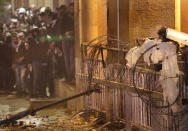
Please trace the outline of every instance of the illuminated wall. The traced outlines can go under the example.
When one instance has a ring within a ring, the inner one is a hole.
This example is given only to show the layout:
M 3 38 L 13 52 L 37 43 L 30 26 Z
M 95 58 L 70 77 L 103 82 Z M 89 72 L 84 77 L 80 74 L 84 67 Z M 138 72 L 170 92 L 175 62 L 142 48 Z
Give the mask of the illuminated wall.
M 88 42 L 99 36 L 108 34 L 107 33 L 107 0 L 74 0 L 75 4 L 75 33 L 76 37 L 75 48 L 75 56 L 76 68 L 76 72 L 77 74 L 81 73 L 81 67 L 83 60 L 82 62 L 81 50 L 80 45 L 85 42 Z M 77 92 L 81 92 L 83 89 L 83 81 L 80 81 L 80 79 L 76 79 L 76 90 Z M 78 98 L 77 101 L 77 110 L 83 109 L 83 98 Z
M 171 28 L 175 28 L 175 0 L 119 0 L 120 4 L 119 8 L 120 28 L 120 39 L 124 41 L 131 41 L 131 45 L 134 45 L 135 39 L 138 38 L 153 37 L 157 37 L 157 30 L 162 26 L 166 26 Z M 117 0 L 108 0 L 108 34 L 117 36 Z
M 181 31 L 187 33 L 188 33 L 188 13 L 187 15 L 188 7 L 188 0 L 181 0 Z
M 181 0 L 175 0 L 175 29 L 179 31 L 181 30 Z
M 166 26 L 171 28 L 175 28 L 175 0 L 130 0 L 129 14 L 130 34 L 129 32 L 130 38 L 130 40 L 134 40 L 137 38 L 149 37 L 153 36 L 157 37 L 157 30 L 162 26 Z M 186 1 L 188 0 L 184 0 Z
M 108 34 L 113 36 L 117 36 L 118 28 L 117 30 L 118 26 L 118 19 L 117 15 L 119 14 L 119 25 L 120 40 L 124 41 L 128 41 L 129 39 L 129 0 L 119 0 L 119 7 L 117 10 L 117 0 L 108 0 L 108 27 L 107 31 L 108 29 Z M 119 11 L 119 13 L 117 12 Z

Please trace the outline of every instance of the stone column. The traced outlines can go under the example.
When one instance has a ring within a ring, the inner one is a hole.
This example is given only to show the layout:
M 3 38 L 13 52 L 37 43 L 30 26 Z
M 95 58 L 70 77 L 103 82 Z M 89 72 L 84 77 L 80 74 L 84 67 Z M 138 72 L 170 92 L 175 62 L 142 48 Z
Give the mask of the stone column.
M 177 21 L 179 20 L 177 19 L 180 19 L 179 22 L 181 23 L 179 23 L 181 26 L 181 31 L 187 33 L 188 33 L 188 23 L 187 25 L 188 21 L 188 16 L 186 12 L 187 12 L 188 6 L 188 1 L 186 0 L 181 0 L 181 4 L 180 6 L 179 4 L 179 9 L 181 5 L 181 11 L 182 12 L 178 12 L 180 16 L 181 15 L 180 17 L 179 15 L 179 18 L 178 17 L 178 13 L 177 16 L 176 22 Z M 180 3 L 180 0 L 176 0 L 177 4 L 178 4 L 179 1 Z M 178 5 L 175 7 L 177 7 L 177 11 L 178 11 Z
M 181 0 L 175 0 L 175 29 L 179 31 L 181 30 L 181 9 L 182 11 L 181 7 L 181 3 L 182 5 L 184 0 L 183 1 Z M 186 6 L 186 4 L 184 3 L 185 5 L 182 6 Z M 184 9 L 185 9 L 185 8 L 184 7 Z
M 107 21 L 106 16 L 107 18 L 106 0 L 76 0 L 74 1 L 75 5 L 75 32 L 76 36 L 75 47 L 76 57 L 75 55 L 76 65 L 76 74 L 82 73 L 81 72 L 81 61 L 82 63 L 81 56 L 81 44 L 84 42 L 88 42 L 101 35 L 107 34 L 106 33 L 107 25 Z M 77 93 L 83 91 L 82 81 L 78 78 L 76 80 L 76 91 Z M 79 110 L 83 108 L 83 97 L 77 100 L 77 110 Z
M 119 30 L 120 40 L 125 41 L 125 42 L 129 41 L 129 0 L 119 0 L 119 9 L 117 6 L 117 0 L 108 0 L 108 35 L 117 37 L 118 35 L 118 24 L 119 26 Z M 122 53 L 118 53 L 117 55 L 117 52 L 108 51 L 108 56 L 107 61 L 109 64 L 112 63 L 118 63 L 120 61 L 124 61 L 124 54 Z M 119 18 L 119 23 L 118 20 L 118 16 Z M 117 59 L 118 57 L 119 59 L 119 60 Z M 118 48 L 118 45 L 117 46 Z
M 75 13 L 74 11 L 75 15 L 75 61 L 76 67 L 75 65 L 76 70 L 75 68 L 76 74 L 77 74 L 81 73 L 81 54 L 80 50 L 81 52 L 80 44 L 81 44 L 83 40 L 82 39 L 82 14 L 83 12 L 82 3 L 83 5 L 82 0 L 75 0 L 75 5 L 74 3 L 75 9 Z M 82 88 L 82 81 L 78 78 L 76 78 L 76 92 L 78 93 L 83 91 Z M 75 101 L 80 104 L 74 104 L 76 105 L 76 110 L 78 111 L 82 109 L 83 107 L 83 97 L 80 98 L 79 98 Z
M 113 36 L 117 36 L 117 4 L 116 0 L 108 0 L 108 18 L 107 16 L 108 22 L 108 34 Z
M 120 24 L 119 22 L 120 26 L 120 40 L 124 41 L 125 42 L 129 41 L 129 0 L 120 0 L 120 14 L 119 12 L 120 16 Z
M 107 33 L 107 0 L 98 0 L 98 36 L 106 35 Z
M 88 41 L 87 42 L 97 37 L 98 35 L 98 17 L 97 10 L 98 12 L 97 8 L 98 8 L 97 4 L 97 0 L 83 0 L 83 7 L 82 7 L 84 11 L 83 20 L 83 29 L 84 33 L 83 31 L 84 42 Z

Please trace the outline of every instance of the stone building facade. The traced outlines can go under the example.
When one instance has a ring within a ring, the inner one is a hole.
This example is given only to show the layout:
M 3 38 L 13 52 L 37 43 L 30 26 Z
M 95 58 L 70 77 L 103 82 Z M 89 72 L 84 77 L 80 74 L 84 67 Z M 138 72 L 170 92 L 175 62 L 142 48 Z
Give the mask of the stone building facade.
M 80 73 L 81 53 L 80 45 L 84 42 L 88 42 L 99 36 L 104 35 L 111 35 L 115 36 L 119 35 L 120 40 L 127 42 L 129 42 L 131 48 L 133 46 L 137 43 L 135 42 L 136 38 L 157 37 L 157 32 L 160 27 L 164 26 L 175 29 L 181 29 L 179 24 L 180 20 L 180 2 L 183 2 L 185 0 L 75 0 L 75 19 L 76 41 L 75 45 L 76 47 L 76 73 Z M 82 89 L 82 83 L 77 79 L 77 88 L 75 92 L 80 92 Z M 81 103 L 76 107 L 81 107 Z M 111 56 L 110 59 L 112 61 L 113 58 Z M 82 101 L 80 98 L 79 103 Z M 187 22 L 187 19 L 183 20 Z M 187 24 L 184 22 L 185 26 Z M 183 14 L 186 15 L 186 13 Z
M 83 37 L 92 36 L 87 33 L 90 28 L 94 29 L 93 33 L 93 37 L 96 36 L 94 26 L 86 26 L 90 24 L 100 25 L 100 21 L 106 21 L 106 26 L 102 25 L 101 28 L 99 26 L 98 30 L 102 30 L 102 31 L 107 30 L 106 34 L 116 36 L 119 34 L 120 39 L 126 42 L 133 41 L 137 38 L 150 37 L 156 37 L 156 32 L 158 28 L 162 26 L 166 26 L 171 28 L 175 28 L 176 26 L 175 20 L 176 16 L 176 8 L 177 2 L 180 2 L 181 8 L 182 6 L 181 12 L 185 12 L 188 4 L 187 0 L 129 0 L 102 0 L 101 5 L 97 5 L 101 0 L 43 0 L 12 0 L 14 4 L 14 8 L 27 7 L 37 6 L 35 7 L 47 6 L 53 9 L 63 4 L 67 5 L 71 2 L 78 2 L 78 7 L 74 7 L 81 12 L 83 10 L 87 11 L 80 14 L 79 19 L 85 19 L 81 25 L 78 25 L 83 28 Z M 182 20 L 181 21 L 182 31 L 188 32 L 188 28 L 186 24 L 188 20 L 185 13 L 181 13 Z M 101 12 L 97 14 L 92 12 L 100 12 Z M 86 21 L 89 21 L 89 23 L 85 24 Z M 119 1 L 119 5 L 117 5 L 117 1 Z M 101 19 L 100 15 L 104 16 Z M 90 7 L 90 5 L 93 6 L 95 7 Z M 100 36 L 100 31 L 98 33 Z
M 158 28 L 162 26 L 166 26 L 171 28 L 175 28 L 175 0 L 123 0 L 119 0 L 119 10 L 117 6 L 117 2 L 113 0 L 108 0 L 108 9 L 109 13 L 108 26 L 108 34 L 116 35 L 117 33 L 117 13 L 118 9 L 119 11 L 119 24 L 120 30 L 119 28 L 120 35 L 120 39 L 124 41 L 133 41 L 137 38 L 154 37 L 156 37 L 156 33 Z
M 140 38 L 151 37 L 156 36 L 156 33 L 158 29 L 162 26 L 170 27 L 171 28 L 175 28 L 175 0 L 130 0 L 129 9 L 129 21 L 130 25 L 129 29 L 130 35 L 130 40 L 135 40 L 136 38 Z

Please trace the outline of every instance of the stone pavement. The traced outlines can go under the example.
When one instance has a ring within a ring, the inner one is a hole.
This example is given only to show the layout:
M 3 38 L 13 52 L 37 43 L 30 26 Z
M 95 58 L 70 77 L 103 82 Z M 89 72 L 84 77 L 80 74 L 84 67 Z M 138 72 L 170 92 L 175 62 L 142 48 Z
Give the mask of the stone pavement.
M 18 121 L 19 124 L 16 126 L 12 126 L 0 127 L 0 131 L 29 131 L 27 130 L 36 131 L 82 131 L 89 130 L 92 128 L 88 126 L 89 122 L 80 117 L 79 116 L 73 119 L 72 120 L 72 115 L 76 112 L 67 113 L 67 110 L 61 105 L 53 107 L 52 107 L 48 109 L 40 111 L 34 116 L 28 116 Z M 28 99 L 13 97 L 15 96 L 8 97 L 4 95 L 5 96 L 0 96 L 0 120 L 5 119 L 7 115 L 13 115 L 17 113 L 25 110 L 29 108 L 30 108 L 32 101 L 31 103 Z M 35 103 L 35 109 L 36 107 L 36 106 L 40 106 L 43 105 L 39 103 L 37 104 Z M 97 118 L 91 117 L 92 120 L 96 119 Z M 96 129 L 91 129 L 94 130 Z

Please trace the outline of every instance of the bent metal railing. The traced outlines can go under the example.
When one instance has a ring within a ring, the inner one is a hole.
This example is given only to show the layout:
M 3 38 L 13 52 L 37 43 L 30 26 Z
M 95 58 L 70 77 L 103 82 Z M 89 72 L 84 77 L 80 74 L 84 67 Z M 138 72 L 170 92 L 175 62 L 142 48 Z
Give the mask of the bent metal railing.
M 84 104 L 85 108 L 97 110 L 106 113 L 107 119 L 110 121 L 123 120 L 127 122 L 127 127 L 132 126 L 136 126 L 144 130 L 148 130 L 167 131 L 170 129 L 171 131 L 179 129 L 180 125 L 173 125 L 180 122 L 179 118 L 177 123 L 170 115 L 163 115 L 162 112 L 168 113 L 172 112 L 168 109 L 153 109 L 151 105 L 146 104 L 138 95 L 133 86 L 132 77 L 132 70 L 123 65 L 117 64 L 112 64 L 108 65 L 104 69 L 103 63 L 99 60 L 95 60 L 95 66 L 93 70 L 92 82 L 98 84 L 102 90 L 101 94 L 94 93 L 90 96 L 84 96 Z M 156 89 L 156 85 L 159 81 L 159 73 L 153 72 L 152 70 L 140 68 L 137 68 L 135 74 L 135 80 L 136 88 L 141 91 L 147 92 L 153 96 L 162 97 L 162 88 L 158 85 Z M 82 72 L 80 74 L 76 74 L 76 77 L 82 81 L 84 86 L 83 87 L 84 90 L 88 89 L 88 65 L 89 59 L 83 58 L 82 68 Z M 180 76 L 178 87 L 183 89 L 184 81 L 182 76 Z M 145 99 L 149 99 L 146 94 Z

